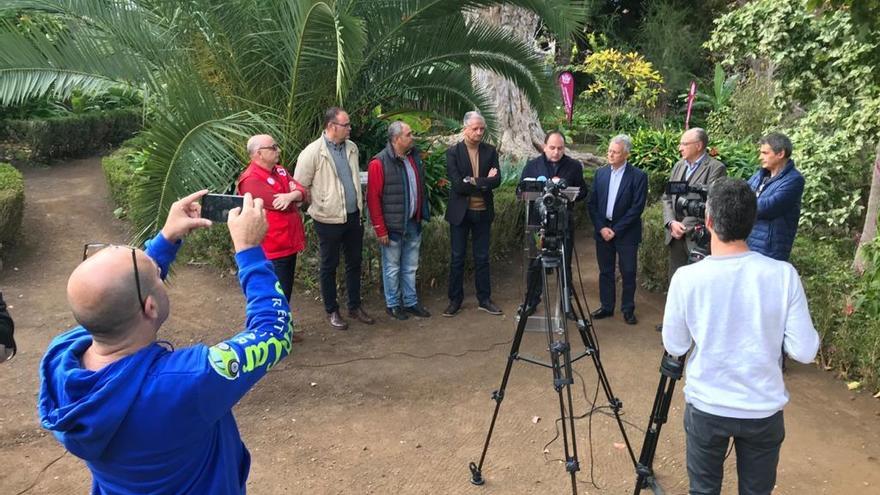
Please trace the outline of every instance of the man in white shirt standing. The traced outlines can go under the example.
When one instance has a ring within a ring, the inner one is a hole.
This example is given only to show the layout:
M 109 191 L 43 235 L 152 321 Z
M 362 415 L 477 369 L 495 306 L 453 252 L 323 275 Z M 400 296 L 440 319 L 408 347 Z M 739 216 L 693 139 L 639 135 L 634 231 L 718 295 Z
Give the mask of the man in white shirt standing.
M 706 212 L 706 224 L 711 236 L 711 256 L 696 264 L 681 267 L 673 276 L 667 298 L 662 332 L 664 347 L 673 356 L 683 356 L 694 344 L 687 366 L 685 424 L 687 439 L 687 463 L 691 494 L 719 494 L 721 489 L 724 461 L 730 438 L 735 442 L 740 495 L 769 494 L 773 490 L 781 445 L 784 438 L 783 406 L 790 400 L 783 381 L 781 362 L 783 349 L 792 359 L 804 363 L 813 361 L 821 341 L 812 323 L 804 291 L 797 272 L 792 265 L 749 250 L 746 242 L 756 217 L 756 198 L 746 182 L 721 177 L 709 189 Z

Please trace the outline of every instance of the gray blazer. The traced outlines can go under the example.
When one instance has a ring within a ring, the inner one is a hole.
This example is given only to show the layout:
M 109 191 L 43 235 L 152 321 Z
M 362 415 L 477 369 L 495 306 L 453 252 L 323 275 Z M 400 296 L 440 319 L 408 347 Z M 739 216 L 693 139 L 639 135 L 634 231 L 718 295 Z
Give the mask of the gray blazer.
M 727 173 L 725 165 L 721 162 L 708 155 L 706 162 L 700 165 L 688 181 L 689 185 L 693 186 L 710 184 L 720 177 L 724 177 Z M 664 226 L 668 225 L 670 221 L 677 221 L 682 222 L 688 229 L 699 223 L 700 219 L 693 217 L 684 217 L 678 218 L 675 214 L 673 201 L 673 197 L 664 193 L 662 197 L 664 222 Z M 685 160 L 681 159 L 674 166 L 670 177 L 670 181 L 684 181 L 687 166 Z M 668 227 L 665 230 L 665 245 L 670 244 L 672 237 Z

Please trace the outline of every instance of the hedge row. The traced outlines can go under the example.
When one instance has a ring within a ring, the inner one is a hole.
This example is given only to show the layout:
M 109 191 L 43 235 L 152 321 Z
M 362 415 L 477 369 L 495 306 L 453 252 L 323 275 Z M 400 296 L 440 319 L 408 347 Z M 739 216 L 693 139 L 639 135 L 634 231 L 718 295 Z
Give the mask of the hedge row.
M 133 136 L 141 127 L 141 116 L 140 109 L 119 109 L 107 111 L 68 115 L 43 119 L 27 120 L 11 120 L 0 122 L 0 135 L 5 139 L 5 144 L 0 145 L 2 154 L 22 160 L 43 162 L 59 158 L 73 158 L 91 155 L 108 147 L 116 146 Z
M 24 185 L 22 175 L 17 169 L 6 163 L 0 163 L 0 247 L 13 243 L 17 238 L 21 225 L 24 207 Z

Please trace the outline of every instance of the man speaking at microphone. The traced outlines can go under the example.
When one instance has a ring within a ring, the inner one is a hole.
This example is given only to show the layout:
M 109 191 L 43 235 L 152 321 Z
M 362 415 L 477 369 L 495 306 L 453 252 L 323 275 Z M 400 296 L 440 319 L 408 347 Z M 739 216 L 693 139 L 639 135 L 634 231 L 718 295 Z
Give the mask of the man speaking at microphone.
M 567 234 L 563 246 L 565 262 L 565 272 L 569 287 L 573 287 L 571 266 L 574 231 L 574 223 L 573 210 L 575 201 L 581 201 L 586 198 L 588 191 L 583 176 L 583 164 L 565 154 L 565 137 L 558 131 L 551 131 L 546 136 L 544 142 L 544 153 L 529 161 L 524 168 L 521 177 L 521 181 L 526 179 L 543 180 L 563 180 L 567 186 L 579 188 L 579 192 L 575 200 L 568 203 L 569 213 L 568 217 Z M 527 289 L 525 315 L 530 314 L 539 303 L 543 288 L 541 274 L 539 265 L 533 263 L 529 270 L 529 281 Z M 574 319 L 573 311 L 569 310 L 567 317 Z

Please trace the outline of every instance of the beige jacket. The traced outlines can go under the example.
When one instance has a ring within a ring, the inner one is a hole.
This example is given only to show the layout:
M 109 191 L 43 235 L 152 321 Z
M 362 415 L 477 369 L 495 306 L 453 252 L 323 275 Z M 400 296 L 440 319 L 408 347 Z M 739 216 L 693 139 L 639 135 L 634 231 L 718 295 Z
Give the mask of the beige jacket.
M 343 186 L 338 176 L 335 165 L 323 135 L 302 150 L 298 157 L 296 166 L 294 170 L 294 179 L 308 189 L 311 202 L 306 212 L 315 220 L 322 223 L 339 224 L 345 223 L 347 218 L 345 208 L 344 191 Z M 357 194 L 357 203 L 359 211 L 363 212 L 363 194 L 360 183 L 357 145 L 347 139 L 346 144 L 346 151 L 353 180 Z

